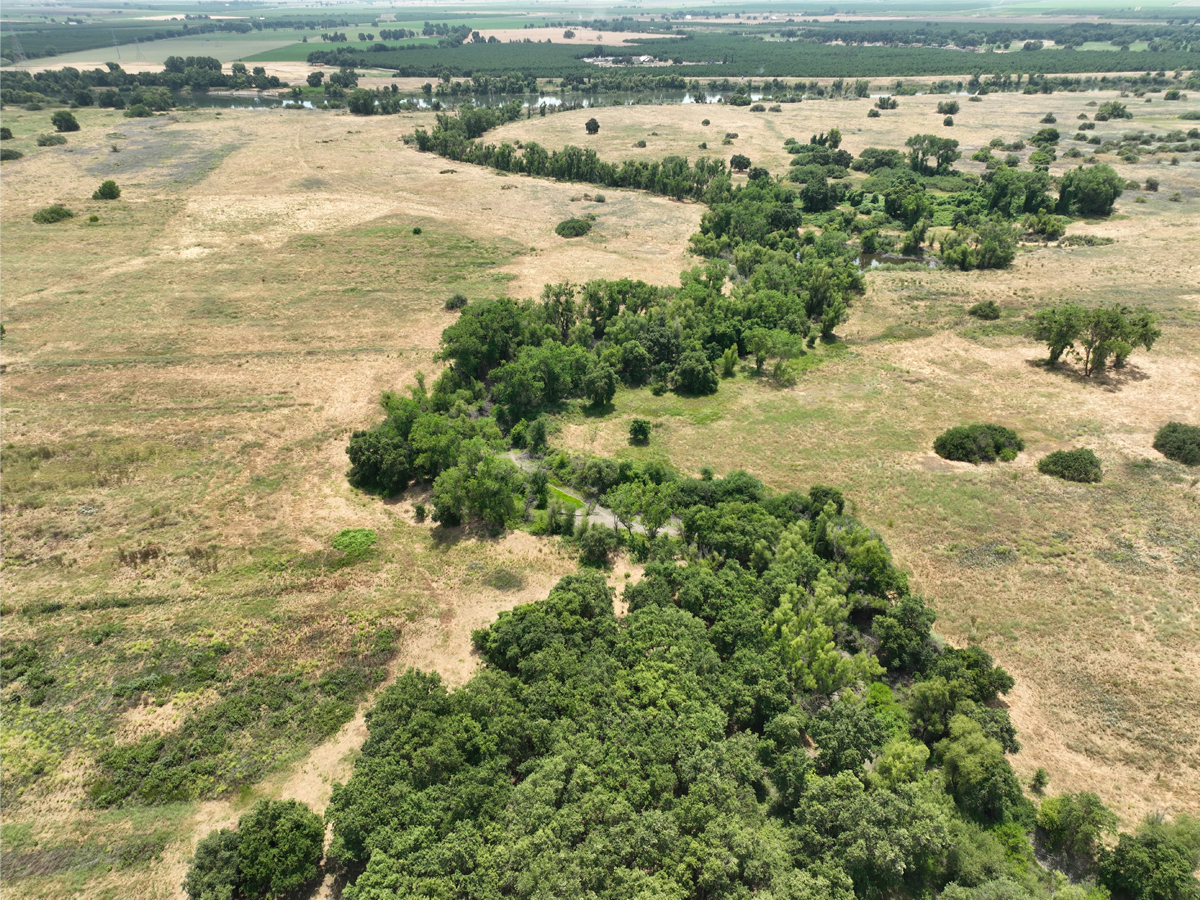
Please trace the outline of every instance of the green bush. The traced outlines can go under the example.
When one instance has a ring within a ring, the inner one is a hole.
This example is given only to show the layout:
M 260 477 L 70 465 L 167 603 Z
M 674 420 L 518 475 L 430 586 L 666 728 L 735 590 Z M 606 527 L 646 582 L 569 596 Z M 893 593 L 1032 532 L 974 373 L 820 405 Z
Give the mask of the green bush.
M 51 123 L 58 132 L 74 132 L 80 130 L 80 126 L 73 114 L 65 110 L 60 110 L 51 115 Z
M 1115 900 L 1194 900 L 1199 894 L 1193 873 L 1194 861 L 1186 848 L 1163 828 L 1142 828 L 1137 835 L 1122 833 L 1115 849 L 1101 852 L 1099 883 L 1110 890 Z
M 37 136 L 36 141 L 37 146 L 42 147 L 63 145 L 67 143 L 67 138 L 60 134 L 55 133 L 51 134 L 42 134 Z
M 712 365 L 702 351 L 694 350 L 683 353 L 671 377 L 673 389 L 688 394 L 701 395 L 714 393 L 718 389 L 719 379 Z
M 296 890 L 315 879 L 322 856 L 325 830 L 323 821 L 304 804 L 294 800 L 275 801 L 261 800 L 239 822 L 239 873 L 243 895 L 255 898 L 275 897 Z
M 5 140 L 9 140 L 13 139 L 13 134 L 10 128 L 6 126 L 0 126 L 0 141 Z
M 24 154 L 21 151 L 10 148 L 0 148 L 0 161 L 10 161 L 22 158 Z
M 377 540 L 377 533 L 374 529 L 353 528 L 341 530 L 333 539 L 332 544 L 333 548 L 342 552 L 348 556 L 358 557 L 363 555 L 373 547 Z
M 96 191 L 92 195 L 92 200 L 114 200 L 120 198 L 121 190 L 114 180 L 109 179 L 103 182 Z
M 1038 469 L 1041 473 L 1065 480 L 1086 483 L 1100 482 L 1102 478 L 1102 468 L 1100 462 L 1092 450 L 1083 448 L 1068 451 L 1055 451 L 1038 461 Z
M 468 302 L 468 298 L 463 293 L 455 293 L 445 300 L 444 308 L 448 310 L 458 310 L 467 306 Z
M 971 306 L 968 310 L 968 314 L 977 318 L 991 321 L 999 319 L 1001 314 L 1001 310 L 994 300 L 986 300 Z
M 586 235 L 592 228 L 592 224 L 588 219 L 574 218 L 570 218 L 561 222 L 556 226 L 555 231 L 559 236 L 566 238 L 572 238 Z
M 954 126 L 954 120 L 952 116 L 946 116 L 943 121 L 943 126 Z
M 182 885 L 190 900 L 229 900 L 237 894 L 241 886 L 239 871 L 240 834 L 230 828 L 212 831 L 198 843 L 189 869 Z
M 74 213 L 60 204 L 54 204 L 40 210 L 33 214 L 33 222 L 40 224 L 53 224 L 74 217 Z
M 145 105 L 140 103 L 132 105 L 123 113 L 124 117 L 133 118 L 144 118 L 153 116 L 153 112 Z
M 606 563 L 612 553 L 616 550 L 618 542 L 613 530 L 603 525 L 593 523 L 580 533 L 579 542 L 582 558 L 587 562 L 598 565 Z
M 422 229 L 418 226 L 412 228 L 412 235 L 418 235 L 422 234 Z
M 978 464 L 982 462 L 1009 461 L 1014 460 L 1018 451 L 1024 450 L 1024 443 L 1013 430 L 994 424 L 976 424 L 968 426 L 957 426 L 949 429 L 935 439 L 934 450 L 941 458 Z
M 1170 422 L 1157 431 L 1152 446 L 1167 458 L 1189 466 L 1200 465 L 1200 426 L 1183 424 L 1178 422 Z
M 630 424 L 629 431 L 630 439 L 633 443 L 640 444 L 644 444 L 649 441 L 651 429 L 651 423 L 647 420 L 638 418 L 634 418 Z

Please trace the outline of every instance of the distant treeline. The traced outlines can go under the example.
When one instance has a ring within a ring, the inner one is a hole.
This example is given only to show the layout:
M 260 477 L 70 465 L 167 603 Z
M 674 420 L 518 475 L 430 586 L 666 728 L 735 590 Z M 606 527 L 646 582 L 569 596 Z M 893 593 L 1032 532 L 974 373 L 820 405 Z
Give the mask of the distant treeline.
M 56 55 L 113 46 L 114 42 L 121 44 L 146 42 L 218 32 L 227 33 L 245 33 L 268 30 L 316 30 L 348 26 L 352 23 L 343 18 L 246 20 L 209 21 L 198 16 L 166 29 L 163 22 L 107 21 L 103 24 L 95 23 L 69 25 L 64 23 L 34 24 L 6 23 L 0 42 L 0 55 L 13 59 L 12 33 L 16 35 L 26 56 L 30 58 L 52 57 Z
M 584 60 L 599 55 L 628 60 L 647 54 L 663 61 L 680 60 L 679 74 L 688 78 L 755 77 L 765 74 L 776 77 L 825 77 L 866 78 L 969 74 L 1091 73 L 1193 70 L 1200 55 L 1179 50 L 1154 52 L 1037 50 L 1008 53 L 966 53 L 961 51 L 912 47 L 863 47 L 762 40 L 755 37 L 701 34 L 679 39 L 648 39 L 614 47 L 535 43 L 467 43 L 453 47 L 375 45 L 369 52 L 348 47 L 310 52 L 309 64 L 393 68 L 401 77 L 464 77 L 505 74 L 515 71 L 537 78 L 598 78 L 612 71 Z
M 915 44 L 942 46 L 949 44 L 966 48 L 1011 44 L 1017 50 L 1027 41 L 1051 41 L 1063 47 L 1077 47 L 1085 43 L 1109 43 L 1116 47 L 1141 42 L 1149 42 L 1151 51 L 1187 50 L 1200 44 L 1200 27 L 1185 25 L 1159 24 L 1118 25 L 1103 23 L 1080 23 L 1065 25 L 1009 24 L 973 24 L 969 26 L 949 24 L 882 22 L 824 22 L 782 29 L 781 34 L 825 41 Z
M 189 88 L 195 92 L 214 88 L 239 89 L 249 88 L 266 89 L 288 86 L 277 77 L 267 75 L 261 66 L 249 71 L 243 63 L 234 63 L 229 74 L 223 73 L 220 61 L 212 57 L 186 57 L 172 56 L 167 58 L 163 72 L 128 73 L 115 63 L 109 63 L 105 69 L 79 70 L 72 67 L 32 74 L 22 70 L 3 72 L 0 76 L 0 102 L 5 104 L 48 103 L 64 102 L 87 106 L 94 105 L 123 108 L 125 104 L 116 100 L 116 92 L 131 92 L 140 88 L 160 87 L 175 91 Z M 93 94 L 93 89 L 110 89 Z

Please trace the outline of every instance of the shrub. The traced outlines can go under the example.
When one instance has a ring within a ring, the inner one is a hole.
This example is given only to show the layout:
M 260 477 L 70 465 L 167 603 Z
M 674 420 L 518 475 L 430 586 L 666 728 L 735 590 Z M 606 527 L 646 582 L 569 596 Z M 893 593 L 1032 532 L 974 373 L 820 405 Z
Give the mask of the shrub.
M 445 300 L 444 308 L 448 310 L 458 310 L 468 306 L 468 299 L 463 293 L 455 293 Z
M 957 426 L 949 429 L 935 439 L 934 450 L 941 458 L 978 464 L 982 462 L 1009 461 L 1015 459 L 1017 452 L 1024 449 L 1024 443 L 1013 430 L 994 424 L 976 424 L 968 426 Z
M 960 110 L 960 106 L 958 102 L 953 99 L 948 101 L 942 101 L 938 102 L 936 110 L 938 114 L 947 115 L 952 115 L 957 114 Z
M 1099 460 L 1091 449 L 1079 448 L 1068 451 L 1055 451 L 1038 461 L 1038 469 L 1041 473 L 1065 480 L 1084 483 L 1093 483 L 1100 482 L 1102 478 L 1102 468 Z
M 580 533 L 579 542 L 582 558 L 587 562 L 599 565 L 607 562 L 611 554 L 617 548 L 617 537 L 611 529 L 605 526 L 595 523 L 589 525 L 585 524 L 585 529 Z
M 332 543 L 333 548 L 351 557 L 359 557 L 364 555 L 373 547 L 377 540 L 377 533 L 374 529 L 352 528 L 342 530 L 333 538 Z
M 427 516 L 427 509 L 424 503 L 417 503 L 414 507 L 414 516 L 417 522 L 424 522 Z
M 606 199 L 605 195 L 601 193 L 597 193 L 593 198 L 594 202 L 601 203 L 605 203 Z
M 638 418 L 634 418 L 630 423 L 629 432 L 631 442 L 638 444 L 643 444 L 648 443 L 650 437 L 651 427 L 651 423 L 647 420 Z
M 1056 117 L 1051 113 L 1047 113 L 1040 121 L 1041 124 L 1055 124 L 1057 121 Z
M 40 210 L 33 214 L 33 222 L 40 224 L 54 224 L 65 220 L 74 217 L 74 213 L 60 204 L 54 204 Z
M 943 121 L 943 126 L 954 126 L 954 120 L 952 116 L 946 116 Z
M 1173 192 L 1168 198 L 1168 202 L 1182 202 L 1183 198 L 1182 194 L 1179 192 Z
M 114 180 L 105 180 L 92 195 L 92 200 L 114 200 L 120 198 L 121 190 Z
M 146 105 L 138 103 L 131 106 L 123 113 L 124 117 L 133 118 L 141 118 L 152 117 L 153 113 Z
M 273 801 L 261 800 L 239 822 L 239 874 L 243 893 L 248 897 L 276 896 L 295 890 L 312 881 L 317 876 L 317 867 L 322 855 L 325 829 L 323 821 L 304 804 L 294 800 Z
M 13 134 L 10 128 L 6 126 L 0 126 L 0 141 L 5 140 L 9 140 L 13 139 Z
M 648 145 L 645 140 L 638 140 L 632 145 L 636 148 L 644 148 Z
M 1157 192 L 1160 184 L 1157 178 L 1148 177 L 1145 182 L 1145 191 L 1150 192 Z
M 198 843 L 189 869 L 183 883 L 183 888 L 191 900 L 218 900 L 235 897 L 241 886 L 239 867 L 239 851 L 241 840 L 238 832 L 230 829 L 213 830 Z
M 74 132 L 80 130 L 80 126 L 73 114 L 65 110 L 60 110 L 51 115 L 51 123 L 58 132 Z
M 714 393 L 718 389 L 719 380 L 713 366 L 701 350 L 692 350 L 683 353 L 677 366 L 672 374 L 672 387 L 683 393 L 699 395 Z
M 597 120 L 593 117 L 588 120 L 585 124 L 585 130 L 587 134 L 594 135 L 598 133 L 600 129 L 600 126 Z
M 99 222 L 99 215 L 91 214 L 88 219 L 89 223 L 95 223 Z
M 421 227 L 417 226 L 412 229 L 412 235 L 421 235 L 422 231 Z
M 702 120 L 702 125 L 705 126 L 709 126 L 710 124 L 710 120 L 706 118 L 706 119 Z
M 42 147 L 63 145 L 67 143 L 67 138 L 60 134 L 54 133 L 50 134 L 42 134 L 37 136 L 36 141 L 37 146 Z
M 588 219 L 575 218 L 571 218 L 563 221 L 558 224 L 555 229 L 556 234 L 564 238 L 572 238 L 586 235 L 592 228 L 592 224 Z
M 992 300 L 988 300 L 977 303 L 968 309 L 968 314 L 977 318 L 990 321 L 999 319 L 1001 314 L 999 306 Z
M 24 154 L 20 151 L 9 148 L 0 148 L 0 161 L 7 161 L 16 160 L 22 158 Z
M 1137 835 L 1122 833 L 1115 849 L 1101 852 L 1099 882 L 1121 900 L 1192 900 L 1196 895 L 1193 860 L 1188 849 L 1161 828 L 1142 828 Z
M 1183 424 L 1178 422 L 1170 422 L 1157 431 L 1152 446 L 1165 457 L 1189 466 L 1200 465 L 1200 426 Z
M 878 109 L 872 108 L 868 110 L 867 115 L 868 118 L 873 118 L 880 117 L 881 114 Z
M 759 103 L 755 103 L 749 107 L 749 112 L 765 112 L 766 108 L 764 104 Z

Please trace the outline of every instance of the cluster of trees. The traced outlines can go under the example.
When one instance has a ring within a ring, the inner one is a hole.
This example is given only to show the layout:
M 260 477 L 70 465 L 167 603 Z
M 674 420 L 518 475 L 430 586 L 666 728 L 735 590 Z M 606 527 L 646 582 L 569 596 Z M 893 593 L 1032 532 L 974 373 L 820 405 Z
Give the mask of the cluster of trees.
M 614 57 L 620 62 L 644 55 L 658 59 L 686 61 L 688 78 L 758 78 L 766 71 L 779 78 L 826 78 L 861 79 L 929 75 L 959 75 L 974 59 L 952 49 L 898 46 L 833 46 L 820 42 L 763 41 L 760 36 L 715 32 L 690 32 L 680 39 L 662 37 L 597 48 L 559 43 L 484 43 L 472 41 L 468 25 L 465 35 L 441 38 L 438 47 L 417 44 L 397 45 L 370 57 L 372 62 L 407 77 L 435 77 L 444 70 L 457 77 L 518 71 L 541 78 L 589 78 L 597 69 L 584 59 L 598 55 Z M 999 79 L 1026 73 L 1108 73 L 1192 70 L 1195 58 L 1171 42 L 1163 42 L 1157 52 L 1045 50 L 978 57 L 980 80 L 990 74 Z M 368 65 L 365 53 L 352 47 L 313 52 L 308 62 Z M 1041 77 L 1038 82 L 1054 84 L 1054 74 Z
M 211 88 L 236 89 L 268 89 L 288 86 L 276 76 L 268 76 L 262 66 L 248 70 L 243 63 L 233 63 L 228 74 L 223 72 L 220 61 L 211 57 L 167 57 L 162 72 L 127 73 L 116 63 L 106 63 L 106 69 L 81 70 L 71 67 L 31 74 L 23 70 L 4 73 L 0 99 L 5 104 L 44 103 L 61 101 L 78 105 L 122 108 L 139 103 L 144 92 L 162 89 L 169 102 L 170 92 L 184 90 L 205 91 Z
M 294 800 L 273 801 L 261 800 L 239 820 L 237 828 L 214 830 L 199 842 L 183 886 L 190 900 L 231 900 L 235 897 L 256 900 L 287 895 L 315 881 L 322 856 L 325 830 L 322 820 L 304 804 Z
M 1082 362 L 1085 376 L 1090 377 L 1104 370 L 1111 361 L 1114 368 L 1122 368 L 1133 351 L 1139 346 L 1149 351 L 1161 335 L 1155 314 L 1144 308 L 1134 309 L 1121 304 L 1090 308 L 1074 303 L 1067 303 L 1039 311 L 1034 317 L 1034 337 L 1047 344 L 1049 351 L 1048 364 L 1055 367 L 1067 352 Z
M 827 488 L 772 497 L 744 473 L 723 479 L 689 481 L 674 488 L 685 536 L 667 541 L 639 583 L 626 589 L 627 614 L 614 616 L 612 592 L 599 574 L 568 575 L 542 601 L 517 607 L 472 636 L 486 666 L 463 688 L 449 692 L 437 676 L 410 670 L 385 692 L 368 717 L 369 735 L 349 782 L 335 786 L 326 817 L 334 832 L 328 856 L 357 875 L 350 889 L 357 900 L 423 896 L 655 896 L 729 898 L 757 894 L 793 898 L 921 897 L 1085 900 L 1107 896 L 1185 899 L 1197 849 L 1195 820 L 1146 827 L 1106 851 L 1098 839 L 1114 830 L 1114 816 L 1088 794 L 1048 798 L 1040 811 L 1025 797 L 1006 757 L 1019 749 L 1010 719 L 998 700 L 1014 683 L 979 647 L 948 649 L 932 636 L 934 613 L 909 588 L 880 538 L 845 513 L 841 493 Z M 1070 867 L 1076 886 L 1035 862 L 1032 841 Z
M 478 139 L 489 129 L 519 118 L 523 110 L 518 101 L 499 107 L 465 107 L 455 115 L 440 113 L 432 132 L 419 128 L 412 137 L 418 148 L 457 161 L 487 166 L 501 171 L 518 172 L 565 181 L 584 182 L 612 188 L 632 188 L 682 199 L 705 200 L 712 184 L 728 174 L 723 161 L 701 158 L 693 164 L 683 157 L 668 157 L 660 162 L 627 160 L 620 165 L 602 160 L 595 150 L 570 146 L 551 152 L 532 141 L 519 147 L 510 143 L 488 144 Z

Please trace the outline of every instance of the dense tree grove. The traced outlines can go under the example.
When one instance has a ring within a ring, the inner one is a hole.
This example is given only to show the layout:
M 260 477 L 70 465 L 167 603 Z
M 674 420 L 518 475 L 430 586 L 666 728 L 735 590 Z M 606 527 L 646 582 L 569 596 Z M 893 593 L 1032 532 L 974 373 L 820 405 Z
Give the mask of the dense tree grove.
M 1124 835 L 1111 853 L 1099 841 L 1116 819 L 1091 796 L 1051 798 L 1039 813 L 1023 795 L 1006 757 L 1019 749 L 1000 697 L 1014 682 L 981 648 L 947 649 L 932 633 L 934 614 L 908 585 L 879 536 L 845 513 L 840 493 L 821 487 L 804 494 L 772 495 L 743 472 L 728 478 L 679 482 L 675 488 L 684 536 L 660 541 L 642 580 L 625 590 L 628 614 L 615 617 L 612 592 L 599 574 L 568 575 L 542 601 L 518 607 L 472 637 L 486 665 L 464 688 L 449 692 L 437 675 L 409 671 L 386 691 L 367 719 L 370 733 L 349 783 L 335 786 L 326 817 L 334 829 L 330 857 L 358 876 L 345 895 L 356 900 L 408 897 L 487 898 L 510 896 L 868 898 L 1101 898 L 1109 896 L 1088 879 L 1099 878 L 1122 897 L 1189 898 L 1186 870 L 1196 850 L 1190 819 L 1159 832 Z M 1084 883 L 1073 888 L 1034 862 L 1030 835 L 1039 843 Z M 1141 888 L 1157 878 L 1161 894 Z

